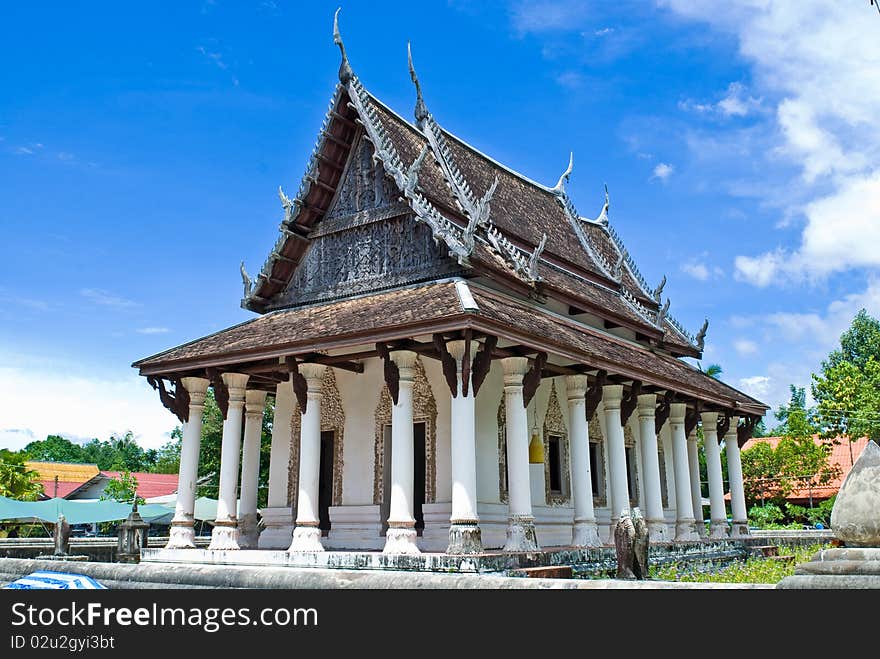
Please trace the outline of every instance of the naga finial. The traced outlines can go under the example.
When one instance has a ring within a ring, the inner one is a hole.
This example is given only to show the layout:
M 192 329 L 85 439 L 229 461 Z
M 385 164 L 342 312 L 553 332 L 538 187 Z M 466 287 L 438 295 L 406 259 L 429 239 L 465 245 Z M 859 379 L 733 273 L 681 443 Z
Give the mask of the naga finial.
M 665 286 L 667 282 L 667 278 L 665 274 L 664 274 L 659 284 L 654 290 L 652 294 L 653 298 L 658 305 L 660 304 L 661 295 Z
M 539 259 L 545 247 L 547 240 L 547 234 L 544 233 L 540 242 L 530 256 L 528 262 L 528 276 L 534 281 L 541 280 L 538 271 L 538 265 Z
M 554 194 L 559 195 L 564 194 L 564 185 L 571 175 L 573 168 L 573 152 L 570 152 L 570 157 L 568 165 L 566 169 L 560 177 L 556 185 L 551 190 Z
M 244 289 L 244 297 L 246 298 L 250 296 L 252 288 L 252 281 L 245 267 L 244 261 L 241 261 L 240 266 L 240 272 Z
M 619 254 L 619 257 L 613 268 L 613 275 L 615 280 L 620 281 L 622 278 L 622 270 L 626 255 L 622 249 Z
M 609 222 L 608 213 L 610 206 L 609 193 L 607 184 L 605 184 L 605 199 L 603 207 L 599 215 L 594 222 L 603 226 L 607 226 Z
M 411 51 L 411 47 L 410 42 L 407 42 L 407 46 L 408 64 L 410 76 L 415 86 L 417 95 L 416 103 L 414 111 L 416 121 L 420 127 L 428 115 L 428 111 L 423 99 L 420 83 L 414 68 Z
M 333 36 L 334 42 L 339 48 L 341 53 L 342 59 L 339 70 L 339 79 L 343 84 L 347 84 L 353 76 L 353 71 L 348 60 L 343 41 L 342 40 L 338 25 L 338 17 L 341 7 L 339 7 L 334 14 Z
M 705 339 L 709 323 L 708 318 L 706 318 L 703 324 L 695 337 L 696 343 L 697 348 L 701 351 L 704 349 Z
M 669 308 L 671 303 L 671 299 L 667 298 L 667 299 L 663 307 L 658 310 L 656 318 L 656 324 L 661 327 L 668 313 Z

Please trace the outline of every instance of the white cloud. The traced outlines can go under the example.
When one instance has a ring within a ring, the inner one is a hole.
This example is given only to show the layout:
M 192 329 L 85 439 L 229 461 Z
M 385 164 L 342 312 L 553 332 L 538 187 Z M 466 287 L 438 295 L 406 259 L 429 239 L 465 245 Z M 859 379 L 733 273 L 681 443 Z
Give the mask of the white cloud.
M 514 4 L 511 17 L 514 29 L 520 34 L 545 32 L 563 29 L 567 30 L 578 24 L 582 23 L 586 17 L 590 15 L 588 4 L 585 0 L 540 0 L 536 1 L 521 1 Z
M 161 334 L 168 333 L 172 330 L 166 327 L 145 327 L 143 328 L 137 328 L 136 332 L 149 335 L 154 334 Z
M 758 345 L 753 341 L 746 339 L 736 339 L 733 344 L 734 348 L 739 355 L 746 356 L 756 354 L 758 351 Z
M 613 33 L 615 31 L 614 28 L 609 27 L 605 27 L 594 31 L 594 35 L 599 37 L 606 36 Z
M 697 262 L 689 262 L 683 264 L 680 266 L 681 270 L 698 280 L 703 281 L 709 280 L 710 272 L 708 268 L 705 264 Z
M 157 448 L 170 439 L 170 431 L 180 422 L 160 404 L 157 395 L 143 379 L 133 374 L 116 378 L 104 378 L 73 375 L 61 370 L 46 367 L 38 358 L 22 366 L 0 368 L 0 398 L 5 402 L 0 408 L 0 448 L 19 449 L 34 439 L 43 439 L 51 433 L 79 440 L 96 437 L 104 440 L 131 430 L 140 445 L 146 448 Z
M 675 169 L 673 165 L 661 162 L 654 167 L 651 179 L 659 179 L 663 182 L 672 175 Z
M 657 0 L 658 4 L 690 20 L 706 23 L 716 30 L 734 35 L 742 58 L 750 65 L 754 88 L 760 92 L 763 107 L 775 107 L 773 143 L 767 151 L 767 158 L 782 158 L 798 167 L 801 177 L 776 187 L 788 205 L 782 212 L 788 216 L 803 216 L 806 220 L 799 245 L 793 248 L 780 247 L 757 255 L 745 255 L 737 259 L 737 276 L 761 287 L 773 282 L 821 280 L 834 272 L 880 266 L 880 251 L 870 249 L 880 236 L 880 136 L 875 124 L 880 112 L 880 48 L 877 20 L 868 7 L 849 3 L 829 3 L 822 0 L 734 0 L 722 4 L 709 0 Z M 734 88 L 724 102 L 723 110 L 734 116 L 748 110 L 751 97 Z
M 700 114 L 712 114 L 724 117 L 744 117 L 761 109 L 762 99 L 747 94 L 745 87 L 742 83 L 732 82 L 728 87 L 724 96 L 716 102 L 708 102 L 702 103 L 687 99 L 679 102 L 678 107 L 683 110 Z
M 563 87 L 570 89 L 577 89 L 583 86 L 584 79 L 582 75 L 576 71 L 566 71 L 559 74 L 555 77 L 556 82 Z
M 130 308 L 140 305 L 133 301 L 116 295 L 105 290 L 87 288 L 80 290 L 80 295 L 88 299 L 96 304 L 118 308 Z
M 743 392 L 760 400 L 769 392 L 771 380 L 768 376 L 750 376 L 752 377 L 741 378 L 738 383 Z
M 19 155 L 31 155 L 35 152 L 31 149 L 26 147 L 17 147 L 19 148 L 15 149 L 15 153 Z

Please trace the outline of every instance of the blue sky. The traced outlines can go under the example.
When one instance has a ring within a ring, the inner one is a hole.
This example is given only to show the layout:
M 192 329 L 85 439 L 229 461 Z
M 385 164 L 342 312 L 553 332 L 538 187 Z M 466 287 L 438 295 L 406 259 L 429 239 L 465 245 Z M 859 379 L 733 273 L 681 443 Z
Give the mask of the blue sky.
M 767 0 L 619 2 L 564 0 L 557 2 L 344 3 L 340 24 L 353 66 L 367 88 L 407 118 L 415 97 L 406 69 L 406 41 L 410 40 L 427 103 L 442 126 L 531 178 L 553 185 L 574 150 L 575 168 L 567 188 L 581 215 L 598 215 L 606 181 L 611 193 L 611 220 L 650 282 L 667 275 L 672 314 L 695 331 L 707 315 L 710 323 L 704 362 L 720 362 L 725 380 L 774 406 L 786 399 L 789 382 L 804 386 L 860 307 L 880 315 L 880 34 L 880 15 L 864 1 Z M 131 361 L 251 317 L 240 308 L 239 260 L 256 272 L 273 244 L 282 215 L 276 189 L 296 190 L 334 85 L 340 57 L 330 35 L 335 2 L 214 2 L 109 3 L 5 3 L 0 11 L 0 228 L 0 445 L 15 448 L 51 432 L 82 439 L 133 430 L 144 446 L 161 446 L 176 422 L 132 368 Z

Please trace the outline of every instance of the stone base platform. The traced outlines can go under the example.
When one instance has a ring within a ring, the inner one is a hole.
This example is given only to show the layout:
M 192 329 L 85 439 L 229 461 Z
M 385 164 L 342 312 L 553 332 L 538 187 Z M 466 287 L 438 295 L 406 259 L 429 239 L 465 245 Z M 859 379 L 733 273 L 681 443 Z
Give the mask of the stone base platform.
M 782 579 L 776 587 L 780 589 L 880 589 L 880 548 L 853 548 L 847 547 L 823 550 L 814 555 L 809 562 L 796 565 L 795 575 Z
M 141 550 L 141 564 L 227 565 L 360 570 L 396 570 L 451 573 L 496 573 L 505 574 L 528 568 L 560 566 L 580 566 L 590 572 L 612 571 L 616 565 L 615 548 L 606 546 L 597 548 L 552 547 L 533 552 L 510 552 L 494 551 L 465 555 L 454 555 L 442 553 L 400 554 L 385 554 L 380 551 L 353 550 L 349 551 L 293 552 L 279 550 L 229 550 L 148 548 Z M 684 543 L 651 544 L 649 558 L 653 564 L 684 560 L 721 560 L 748 556 L 751 539 Z

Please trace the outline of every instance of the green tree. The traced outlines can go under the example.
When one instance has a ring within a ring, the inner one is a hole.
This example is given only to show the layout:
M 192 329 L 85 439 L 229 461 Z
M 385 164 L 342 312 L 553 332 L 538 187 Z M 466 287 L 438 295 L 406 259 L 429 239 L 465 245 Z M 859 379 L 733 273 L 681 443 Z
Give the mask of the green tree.
M 850 327 L 840 337 L 840 348 L 832 351 L 822 363 L 821 374 L 813 374 L 812 393 L 817 402 L 817 409 L 822 428 L 822 436 L 828 438 L 847 437 L 852 441 L 864 436 L 880 442 L 880 321 L 862 309 L 854 318 Z
M 101 500 L 113 500 L 124 503 L 132 503 L 137 499 L 138 506 L 146 501 L 137 494 L 138 481 L 136 477 L 132 475 L 130 471 L 124 469 L 117 477 L 110 479 L 100 497 Z
M 50 435 L 44 440 L 39 440 L 32 442 L 25 446 L 24 451 L 30 460 L 40 461 L 80 463 L 84 462 L 83 455 L 83 448 L 67 439 L 57 435 Z
M 701 371 L 713 378 L 720 379 L 720 377 L 723 372 L 721 365 L 716 363 L 708 365 L 704 370 L 701 365 L 698 365 Z
M 25 463 L 29 456 L 22 452 L 13 452 L 6 449 L 0 449 L 0 496 L 26 501 L 36 501 L 43 492 L 43 486 L 38 480 L 39 474 L 34 470 L 29 469 Z
M 171 440 L 158 449 L 156 460 L 151 469 L 153 473 L 175 474 L 179 472 L 180 455 L 182 444 L 182 434 L 181 429 L 178 425 L 171 433 Z

